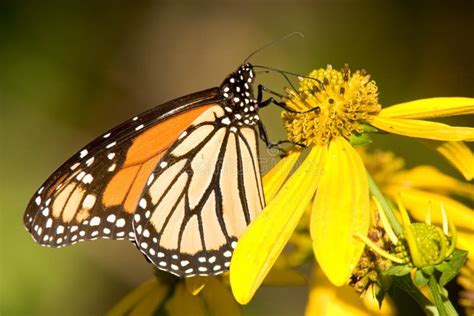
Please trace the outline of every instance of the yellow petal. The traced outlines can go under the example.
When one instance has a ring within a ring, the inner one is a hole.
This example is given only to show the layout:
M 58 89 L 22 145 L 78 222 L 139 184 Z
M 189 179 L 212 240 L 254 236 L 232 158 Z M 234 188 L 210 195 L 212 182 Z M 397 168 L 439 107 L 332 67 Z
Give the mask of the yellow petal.
M 474 233 L 474 214 L 472 209 L 446 196 L 414 189 L 405 189 L 400 191 L 400 195 L 403 201 L 403 204 L 410 210 L 410 214 L 419 221 L 425 221 L 427 210 L 431 207 L 431 221 L 439 225 L 442 223 L 442 217 L 440 209 L 440 203 L 442 203 L 446 211 L 448 216 L 453 222 L 456 228 L 461 228 Z
M 186 278 L 185 281 L 186 287 L 191 294 L 194 295 L 198 295 L 202 290 L 205 286 L 207 281 L 213 277 L 197 276 L 194 277 Z
M 474 185 L 460 181 L 439 171 L 439 170 L 431 166 L 426 166 L 413 167 L 413 169 L 396 174 L 390 181 L 390 185 L 387 189 L 392 193 L 392 197 L 395 197 L 398 190 L 405 188 L 422 189 L 424 190 L 435 191 L 439 193 L 456 194 L 473 200 Z
M 236 316 L 241 315 L 241 308 L 234 299 L 230 290 L 223 282 L 215 278 L 209 278 L 205 288 L 202 292 L 202 296 L 211 315 L 218 316 L 222 315 L 231 316 Z
M 398 104 L 382 109 L 379 115 L 386 117 L 399 118 L 406 118 L 417 119 L 438 117 L 470 114 L 474 114 L 474 98 L 452 97 L 440 97 L 438 98 L 434 98 L 422 99 Z
M 391 118 L 379 116 L 373 116 L 371 119 L 370 124 L 379 129 L 387 132 L 405 136 L 445 141 L 474 141 L 474 128 L 466 127 L 454 127 L 444 124 L 436 122 L 408 119 Z
M 232 290 L 237 301 L 241 304 L 247 304 L 253 296 L 283 249 L 294 230 L 304 211 L 314 194 L 317 187 L 321 166 L 327 151 L 326 147 L 317 146 L 312 148 L 308 156 L 301 165 L 283 186 L 278 193 L 261 213 L 251 224 L 241 237 L 232 258 L 230 269 L 230 279 Z
M 199 296 L 193 296 L 186 288 L 184 282 L 179 282 L 176 286 L 174 294 L 167 302 L 165 306 L 168 315 L 181 315 L 206 316 L 207 312 L 204 304 L 202 300 Z
M 129 293 L 122 299 L 110 310 L 107 313 L 108 316 L 120 316 L 125 314 L 134 306 L 138 303 L 144 298 L 158 288 L 163 288 L 164 286 L 159 284 L 156 278 L 147 281 L 142 284 L 138 287 L 133 290 Z
M 347 282 L 364 249 L 365 243 L 354 237 L 358 231 L 363 235 L 367 234 L 370 222 L 369 193 L 367 175 L 360 157 L 351 145 L 343 138 L 336 138 L 331 141 L 324 171 L 323 171 L 313 205 L 310 228 L 314 251 L 319 264 L 326 275 L 334 285 L 341 286 Z
M 470 260 L 474 260 L 474 233 L 460 232 L 459 230 L 457 233 L 457 248 L 462 249 L 468 251 L 468 257 Z
M 336 287 L 329 282 L 320 269 L 319 269 L 313 273 L 311 288 L 305 313 L 306 316 L 344 316 L 349 315 L 353 316 L 364 315 L 395 315 L 394 305 L 385 300 L 380 311 L 378 308 L 372 309 L 367 308 L 365 302 L 363 302 L 353 288 L 348 286 Z M 369 290 L 365 296 L 371 296 L 371 292 Z
M 269 172 L 267 172 L 263 178 L 263 185 L 265 198 L 268 203 L 275 195 L 281 187 L 284 182 L 288 176 L 294 165 L 298 159 L 301 153 L 301 150 L 295 150 L 290 152 L 288 156 L 279 161 Z
M 463 142 L 430 142 L 434 147 L 437 152 L 447 159 L 450 164 L 454 167 L 461 172 L 465 179 L 469 181 L 473 179 L 474 175 L 474 156 L 470 148 L 466 146 Z

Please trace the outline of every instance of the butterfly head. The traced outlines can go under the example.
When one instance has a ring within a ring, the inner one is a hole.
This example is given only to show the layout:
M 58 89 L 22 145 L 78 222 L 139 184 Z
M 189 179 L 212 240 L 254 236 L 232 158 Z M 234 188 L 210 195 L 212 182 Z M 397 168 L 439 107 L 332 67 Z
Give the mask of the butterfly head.
M 256 104 L 256 99 L 255 99 L 252 85 L 255 78 L 255 74 L 252 65 L 248 63 L 241 65 L 236 71 L 232 73 L 225 79 L 220 88 L 223 97 L 227 99 L 229 103 L 233 108 L 237 109 L 246 107 L 252 104 L 252 105 Z

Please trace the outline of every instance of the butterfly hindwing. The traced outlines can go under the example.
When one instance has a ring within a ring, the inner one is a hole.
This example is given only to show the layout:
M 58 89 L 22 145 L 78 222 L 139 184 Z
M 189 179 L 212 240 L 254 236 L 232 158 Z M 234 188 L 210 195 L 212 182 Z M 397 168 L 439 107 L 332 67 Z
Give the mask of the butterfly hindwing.
M 225 111 L 219 106 L 213 106 L 196 119 L 187 130 L 182 133 L 178 139 L 163 157 L 156 170 L 150 175 L 135 215 L 133 224 L 136 237 L 136 244 L 145 255 L 159 268 L 181 276 L 218 274 L 228 269 L 230 258 L 238 238 L 250 222 L 260 211 L 264 205 L 257 148 L 257 134 L 254 128 L 241 126 L 230 126 L 218 123 Z

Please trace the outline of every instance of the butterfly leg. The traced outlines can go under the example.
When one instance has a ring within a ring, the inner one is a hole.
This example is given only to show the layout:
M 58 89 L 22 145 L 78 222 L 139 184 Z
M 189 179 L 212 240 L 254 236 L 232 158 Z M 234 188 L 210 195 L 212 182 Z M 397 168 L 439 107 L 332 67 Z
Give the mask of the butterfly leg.
M 265 107 L 270 104 L 274 104 L 285 110 L 289 112 L 295 113 L 299 113 L 298 112 L 288 107 L 285 103 L 281 101 L 277 101 L 274 97 L 271 97 L 265 100 L 263 100 L 263 93 L 264 91 L 272 94 L 277 96 L 281 98 L 285 97 L 269 89 L 264 87 L 264 86 L 260 84 L 259 83 L 258 88 L 257 100 L 259 108 L 261 108 Z
M 298 146 L 303 148 L 307 147 L 303 144 L 295 143 L 288 140 L 282 140 L 275 142 L 271 142 L 269 139 L 268 133 L 264 125 L 261 121 L 258 121 L 258 126 L 260 138 L 261 138 L 269 149 L 277 148 L 279 151 L 281 156 L 287 156 L 288 154 L 287 150 L 283 149 L 280 145 L 285 144 L 290 144 Z M 272 97 L 262 102 L 263 96 L 263 91 L 264 91 L 280 96 L 281 98 L 284 97 L 266 88 L 259 84 L 258 88 L 258 92 L 257 101 L 260 108 L 268 105 L 272 103 L 290 112 L 295 113 L 300 113 L 288 108 L 284 102 L 280 102 L 276 100 Z
M 288 112 L 298 114 L 306 114 L 304 113 L 314 112 L 318 113 L 320 112 L 320 108 L 318 106 L 306 111 L 301 112 L 299 111 L 294 110 L 288 107 L 285 102 L 281 101 L 277 101 L 274 97 L 271 97 L 265 100 L 263 100 L 263 93 L 264 91 L 279 97 L 282 99 L 284 96 L 272 90 L 267 88 L 260 84 L 258 86 L 258 90 L 257 101 L 260 109 L 270 104 L 274 104 Z
M 281 144 L 290 143 L 292 143 L 290 141 L 286 140 L 282 140 L 275 142 L 271 142 L 269 139 L 268 133 L 266 129 L 264 124 L 260 121 L 258 121 L 258 127 L 259 135 L 262 140 L 265 144 L 268 149 L 277 149 L 278 151 L 280 156 L 283 157 L 288 155 L 287 151 L 281 147 Z

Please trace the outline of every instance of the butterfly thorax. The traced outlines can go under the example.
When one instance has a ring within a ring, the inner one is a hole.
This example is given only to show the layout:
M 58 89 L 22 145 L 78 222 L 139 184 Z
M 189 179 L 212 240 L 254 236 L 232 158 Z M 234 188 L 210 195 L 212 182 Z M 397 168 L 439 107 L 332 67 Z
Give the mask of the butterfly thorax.
M 258 113 L 258 102 L 254 95 L 252 84 L 254 80 L 254 72 L 252 66 L 249 64 L 243 64 L 238 69 L 238 70 L 230 74 L 224 81 L 220 87 L 221 94 L 225 99 L 225 104 L 224 108 L 225 112 L 225 116 L 221 118 L 221 122 L 226 125 L 255 125 L 259 119 Z

